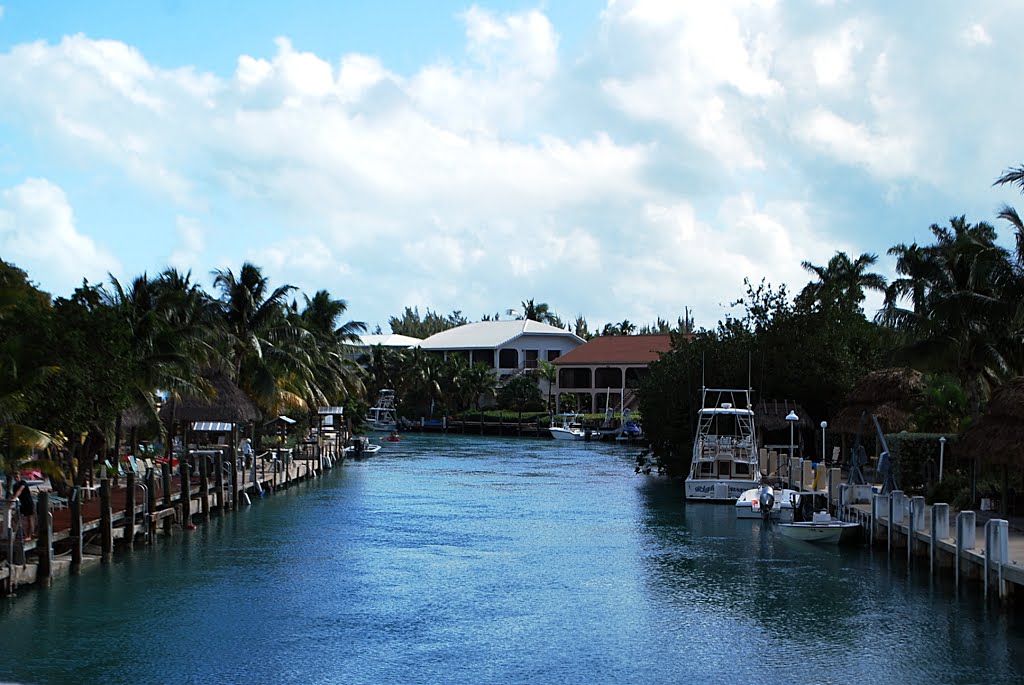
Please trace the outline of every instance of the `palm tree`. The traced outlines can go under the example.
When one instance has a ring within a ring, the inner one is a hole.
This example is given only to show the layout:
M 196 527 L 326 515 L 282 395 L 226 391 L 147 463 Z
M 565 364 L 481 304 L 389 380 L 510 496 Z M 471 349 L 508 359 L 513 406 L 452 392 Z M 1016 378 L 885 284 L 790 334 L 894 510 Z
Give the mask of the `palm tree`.
M 350 344 L 360 342 L 359 334 L 366 332 L 366 323 L 351 320 L 339 325 L 339 319 L 347 310 L 346 300 L 332 299 L 327 290 L 320 290 L 311 298 L 305 297 L 305 307 L 295 322 L 306 329 L 311 335 L 302 339 L 307 353 L 315 367 L 314 378 L 323 395 L 329 398 L 331 402 L 339 402 L 351 395 L 361 396 L 365 390 L 362 380 L 362 371 L 354 359 L 354 349 Z
M 548 382 L 547 410 L 551 411 L 552 398 L 553 394 L 552 391 L 553 385 L 557 380 L 557 367 L 551 362 L 543 359 L 538 361 L 537 372 L 538 376 Z
M 1017 301 L 1006 299 L 1007 288 L 1012 282 L 1012 266 L 1007 251 L 995 244 L 996 230 L 986 223 L 969 224 L 963 216 L 951 219 L 949 228 L 934 224 L 929 228 L 935 239 L 933 246 L 897 245 L 889 251 L 897 257 L 897 272 L 905 277 L 893 282 L 886 294 L 885 306 L 876 318 L 899 331 L 906 337 L 904 353 L 932 372 L 955 374 L 965 389 L 973 412 L 977 414 L 992 388 L 1010 369 L 1007 352 L 1013 350 L 1008 329 Z M 910 300 L 910 308 L 899 308 L 900 300 Z
M 561 320 L 555 313 L 551 311 L 549 306 L 546 302 L 535 303 L 534 298 L 521 302 L 522 312 L 517 318 L 536 321 L 557 327 L 562 328 L 564 324 Z M 520 314 L 512 310 L 508 310 L 509 315 Z
M 288 316 L 287 297 L 296 287 L 287 284 L 270 290 L 269 281 L 254 264 L 244 263 L 237 276 L 230 270 L 214 270 L 214 287 L 221 289 L 219 303 L 226 330 L 227 357 L 239 385 L 267 415 L 276 414 L 286 406 L 309 407 L 309 400 L 318 401 L 323 399 L 323 393 L 314 385 L 313 360 L 301 344 L 301 338 L 310 334 Z
M 860 307 L 866 296 L 865 290 L 885 291 L 886 285 L 885 277 L 867 270 L 877 262 L 877 254 L 862 253 L 855 261 L 844 252 L 838 250 L 825 267 L 815 265 L 808 261 L 802 261 L 802 267 L 816 276 L 818 280 L 807 285 L 799 296 L 807 303 L 813 303 L 820 307 L 825 307 L 835 302 L 841 311 L 860 311 Z

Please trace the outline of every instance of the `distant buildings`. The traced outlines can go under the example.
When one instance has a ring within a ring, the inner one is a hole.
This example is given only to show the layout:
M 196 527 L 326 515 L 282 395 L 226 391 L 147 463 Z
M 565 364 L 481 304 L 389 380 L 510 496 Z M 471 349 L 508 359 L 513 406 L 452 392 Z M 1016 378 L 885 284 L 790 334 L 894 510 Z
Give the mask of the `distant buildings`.
M 661 354 L 671 350 L 671 337 L 667 335 L 643 335 L 639 336 L 599 336 L 555 359 L 554 364 L 558 369 L 557 394 L 568 393 L 576 396 L 578 412 L 602 412 L 607 407 L 617 411 L 621 408 L 636 409 L 638 404 L 636 390 L 650 363 L 657 360 Z M 562 410 L 559 404 L 556 411 Z
M 495 370 L 501 380 L 520 372 L 537 368 L 539 360 L 553 361 L 585 343 L 583 339 L 565 330 L 531 320 L 525 320 L 483 321 L 464 325 L 438 333 L 422 341 L 419 346 L 424 350 L 441 353 L 447 358 L 460 356 L 471 364 L 483 363 Z

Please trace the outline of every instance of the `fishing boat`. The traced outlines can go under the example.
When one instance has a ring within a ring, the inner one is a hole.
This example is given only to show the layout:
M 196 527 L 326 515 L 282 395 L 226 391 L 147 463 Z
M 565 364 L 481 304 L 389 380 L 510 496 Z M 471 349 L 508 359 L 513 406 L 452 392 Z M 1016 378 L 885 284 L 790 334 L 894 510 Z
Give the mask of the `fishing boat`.
M 859 527 L 858 523 L 842 521 L 834 518 L 827 512 L 814 512 L 811 521 L 784 523 L 778 524 L 779 532 L 789 538 L 803 541 L 830 544 L 838 544 L 846 533 L 850 533 Z
M 699 412 L 690 471 L 685 483 L 685 495 L 687 499 L 720 502 L 734 502 L 745 492 L 759 485 L 761 479 L 759 467 L 754 417 L 751 400 L 751 390 L 721 389 L 702 388 L 702 406 Z
M 793 520 L 793 511 L 792 496 L 798 494 L 796 490 L 784 489 L 775 489 L 765 484 L 757 488 L 752 488 L 744 492 L 737 500 L 735 506 L 736 519 L 761 519 L 769 517 L 773 520 L 788 522 Z
M 359 458 L 375 454 L 381 450 L 382 446 L 378 444 L 371 443 L 367 437 L 363 436 L 352 437 L 349 445 L 344 448 L 344 453 L 348 456 Z
M 560 426 L 552 425 L 549 429 L 551 435 L 555 440 L 570 441 L 576 441 L 585 440 L 587 435 L 582 425 L 582 414 L 566 413 L 558 415 L 562 420 Z
M 364 422 L 367 429 L 373 431 L 392 433 L 397 430 L 397 422 L 394 390 L 384 389 L 380 393 L 376 404 L 368 410 L 368 414 Z
M 828 500 L 825 494 L 814 492 L 803 492 L 790 495 L 793 517 L 791 522 L 781 523 L 778 527 L 780 534 L 791 539 L 828 544 L 836 544 L 859 527 L 859 523 L 845 522 L 832 517 L 828 511 Z

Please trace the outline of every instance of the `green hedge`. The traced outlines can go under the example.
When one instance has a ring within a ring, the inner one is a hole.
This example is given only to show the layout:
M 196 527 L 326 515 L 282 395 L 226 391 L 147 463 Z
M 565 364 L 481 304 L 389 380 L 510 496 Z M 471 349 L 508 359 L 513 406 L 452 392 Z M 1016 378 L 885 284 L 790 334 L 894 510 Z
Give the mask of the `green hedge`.
M 906 492 L 924 492 L 936 477 L 940 458 L 940 445 L 939 438 L 945 436 L 947 440 L 945 449 L 944 468 L 944 476 L 954 473 L 956 466 L 952 454 L 957 435 L 953 434 L 925 433 L 902 433 L 885 435 L 893 463 L 896 481 L 900 488 Z

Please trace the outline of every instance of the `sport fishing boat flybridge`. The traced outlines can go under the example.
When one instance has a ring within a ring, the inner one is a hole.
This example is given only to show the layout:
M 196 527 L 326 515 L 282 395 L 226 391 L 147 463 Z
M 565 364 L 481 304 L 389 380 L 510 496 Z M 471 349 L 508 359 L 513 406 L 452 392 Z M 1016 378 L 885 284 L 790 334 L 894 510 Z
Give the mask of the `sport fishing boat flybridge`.
M 699 411 L 690 472 L 685 482 L 686 499 L 722 502 L 734 502 L 746 491 L 757 487 L 761 482 L 754 418 L 751 399 L 751 390 L 719 389 L 702 388 L 702 407 Z

